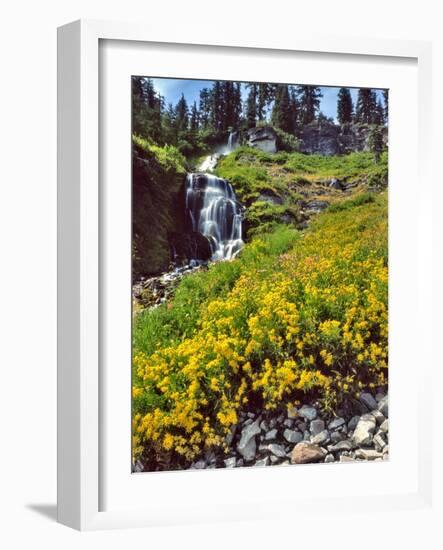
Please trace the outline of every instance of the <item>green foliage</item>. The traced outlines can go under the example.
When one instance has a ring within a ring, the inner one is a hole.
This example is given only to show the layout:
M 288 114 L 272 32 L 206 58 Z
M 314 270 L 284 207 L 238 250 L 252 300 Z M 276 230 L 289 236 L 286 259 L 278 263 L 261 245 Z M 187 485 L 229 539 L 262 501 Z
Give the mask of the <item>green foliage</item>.
M 329 207 L 329 212 L 339 212 L 351 209 L 355 207 L 360 206 L 366 204 L 375 202 L 375 197 L 373 193 L 368 192 L 366 193 L 362 193 L 350 199 L 340 202 L 333 204 Z
M 353 118 L 353 104 L 351 94 L 349 88 L 340 88 L 338 95 L 337 106 L 337 116 L 339 124 L 347 124 L 352 122 Z
M 185 159 L 175 147 L 171 146 L 160 147 L 138 136 L 133 136 L 133 276 L 137 277 L 158 272 L 167 269 L 170 261 L 170 254 L 168 238 L 168 233 L 183 224 L 180 191 L 186 173 Z
M 276 257 L 288 250 L 301 236 L 295 229 L 282 225 L 274 228 L 272 233 L 262 235 L 259 241 L 253 246 L 246 246 L 235 261 L 212 263 L 207 270 L 197 272 L 183 278 L 174 294 L 174 298 L 171 304 L 164 304 L 154 309 L 146 309 L 135 318 L 133 325 L 133 340 L 134 352 L 142 351 L 147 354 L 153 353 L 157 347 L 177 343 L 185 337 L 190 337 L 198 330 L 201 313 L 201 308 L 205 307 L 209 301 L 229 293 L 235 283 L 241 275 L 260 268 L 270 270 Z
M 277 148 L 279 151 L 292 152 L 298 151 L 300 147 L 300 141 L 292 133 L 288 133 L 277 127 L 275 127 L 274 130 L 277 135 Z

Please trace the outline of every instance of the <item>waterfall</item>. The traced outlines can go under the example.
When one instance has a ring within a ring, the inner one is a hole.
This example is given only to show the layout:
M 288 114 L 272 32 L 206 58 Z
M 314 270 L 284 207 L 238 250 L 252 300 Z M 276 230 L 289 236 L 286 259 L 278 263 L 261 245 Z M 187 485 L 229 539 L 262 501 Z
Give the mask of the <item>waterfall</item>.
M 227 147 L 229 152 L 231 152 L 233 149 L 233 132 L 230 132 L 228 139 L 228 142 Z
M 213 260 L 229 259 L 235 256 L 244 244 L 242 238 L 242 208 L 236 199 L 232 186 L 225 180 L 210 174 L 192 173 L 187 175 L 186 184 L 185 206 L 188 222 L 194 232 L 198 232 L 207 237 L 211 246 Z

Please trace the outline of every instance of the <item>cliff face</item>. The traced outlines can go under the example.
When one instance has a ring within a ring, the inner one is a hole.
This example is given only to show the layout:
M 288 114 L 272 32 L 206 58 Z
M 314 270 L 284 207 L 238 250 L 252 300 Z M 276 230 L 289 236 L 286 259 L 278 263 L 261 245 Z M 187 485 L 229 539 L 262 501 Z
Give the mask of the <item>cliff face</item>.
M 184 224 L 181 192 L 185 175 L 185 170 L 172 156 L 163 158 L 155 149 L 143 148 L 134 145 L 133 150 L 133 275 L 137 278 L 141 275 L 155 274 L 167 270 L 171 259 L 170 234 L 174 232 L 183 232 Z
M 367 125 L 355 124 L 340 125 L 327 121 L 316 121 L 303 127 L 297 132 L 298 150 L 303 153 L 324 155 L 329 156 L 354 152 L 369 151 L 369 136 L 371 132 L 371 127 Z M 262 127 L 252 128 L 243 133 L 234 132 L 234 143 L 244 144 L 271 154 L 282 149 L 277 133 L 271 126 Z M 387 144 L 388 136 L 387 128 L 383 128 L 385 145 Z
M 357 151 L 369 151 L 369 144 L 368 144 L 371 127 L 367 125 L 352 124 L 346 125 L 338 125 L 327 122 L 316 123 L 316 122 L 303 127 L 298 136 L 300 143 L 300 152 L 307 153 L 315 153 L 328 156 L 340 154 L 345 154 Z M 385 144 L 388 138 L 387 128 L 383 128 Z

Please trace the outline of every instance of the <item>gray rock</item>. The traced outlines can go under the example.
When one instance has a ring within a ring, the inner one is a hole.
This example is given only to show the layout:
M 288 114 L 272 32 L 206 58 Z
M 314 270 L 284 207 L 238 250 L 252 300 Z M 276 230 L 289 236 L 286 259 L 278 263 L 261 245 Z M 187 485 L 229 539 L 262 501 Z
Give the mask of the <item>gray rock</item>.
M 265 152 L 271 153 L 275 153 L 277 150 L 277 136 L 275 132 L 272 127 L 262 127 L 260 128 L 252 128 L 247 131 L 247 137 L 248 141 L 247 144 L 251 147 L 257 148 Z
M 265 440 L 268 441 L 274 440 L 277 436 L 278 432 L 278 430 L 274 428 L 265 434 Z
M 383 416 L 382 412 L 377 409 L 374 409 L 371 413 L 374 417 L 378 425 L 380 425 L 386 420 L 384 414 Z
M 286 457 L 286 452 L 283 446 L 276 444 L 268 444 L 267 448 L 273 455 L 279 458 L 283 458 Z
M 307 430 L 305 430 L 303 434 L 303 438 L 305 441 L 309 441 L 311 437 L 311 435 L 309 431 Z
M 343 440 L 343 436 L 344 437 L 342 433 L 338 431 L 333 431 L 330 436 L 331 441 L 334 445 L 335 444 Z
M 317 416 L 317 410 L 313 407 L 305 405 L 304 404 L 298 412 L 299 416 L 300 416 L 309 421 L 315 420 Z
M 389 420 L 387 419 L 381 424 L 380 429 L 382 432 L 387 433 L 389 432 Z
M 265 457 L 255 462 L 255 466 L 261 467 L 265 467 L 269 465 L 270 461 L 268 456 Z
M 327 444 L 330 440 L 330 435 L 328 430 L 324 430 L 314 436 L 311 437 L 311 443 L 321 446 Z
M 342 452 L 344 451 L 348 452 L 353 450 L 354 446 L 354 444 L 349 440 L 344 440 L 339 442 L 334 445 L 328 446 L 328 450 L 331 452 Z
M 258 419 L 254 422 L 244 427 L 243 427 L 240 440 L 237 446 L 237 450 L 246 461 L 250 461 L 255 457 L 256 449 L 256 445 L 255 436 L 259 434 L 261 430 L 259 426 L 260 420 Z
M 305 441 L 297 444 L 293 449 L 291 455 L 291 464 L 301 464 L 318 462 L 323 460 L 326 454 L 322 448 L 317 445 Z
M 373 396 L 369 393 L 365 392 L 360 395 L 360 400 L 368 409 L 370 411 L 377 408 L 377 402 Z
M 345 425 L 345 421 L 342 417 L 338 417 L 329 422 L 328 427 L 331 430 L 335 430 L 339 428 L 344 425 Z
M 298 443 L 303 440 L 303 435 L 301 432 L 293 430 L 287 429 L 286 429 L 283 434 L 284 439 L 290 443 L 294 444 Z
M 374 437 L 373 441 L 374 443 L 375 449 L 380 452 L 383 451 L 383 450 L 387 443 L 384 438 L 384 436 L 383 432 L 378 432 Z
M 295 423 L 295 426 L 298 430 L 303 432 L 307 430 L 308 428 L 308 423 L 304 421 L 300 420 Z
M 295 420 L 287 418 L 283 423 L 284 426 L 288 428 L 292 428 L 294 424 L 294 421 Z
M 248 418 L 253 419 L 255 418 L 255 414 L 251 412 L 248 412 L 247 415 Z
M 280 462 L 281 458 L 274 455 L 271 455 L 270 458 L 270 460 L 272 464 L 276 464 Z
M 378 410 L 387 418 L 389 417 L 388 410 L 388 396 L 383 397 L 378 404 Z
M 205 469 L 206 467 L 206 462 L 203 460 L 199 460 L 191 465 L 191 469 Z
M 374 460 L 378 458 L 382 458 L 383 454 L 375 450 L 371 449 L 356 449 L 355 454 L 356 458 L 360 458 L 366 460 Z
M 324 462 L 327 463 L 331 463 L 335 461 L 335 459 L 333 455 L 329 453 L 329 454 L 326 455 Z
M 269 426 L 266 420 L 263 420 L 260 425 L 260 427 L 261 431 L 265 432 L 269 431 Z
M 348 429 L 354 431 L 357 426 L 358 423 L 360 419 L 360 416 L 353 416 L 349 422 L 348 423 Z
M 344 455 L 341 455 L 339 459 L 340 464 L 341 463 L 350 462 L 355 462 L 355 459 L 352 457 Z
M 317 419 L 310 422 L 310 428 L 311 434 L 315 436 L 321 432 L 325 429 L 325 425 L 324 421 L 320 419 Z
M 224 460 L 225 467 L 228 468 L 234 468 L 236 465 L 236 459 L 235 457 L 231 457 L 229 458 Z
M 386 395 L 384 393 L 380 393 L 380 392 L 376 394 L 375 398 L 378 404 Z
M 373 434 L 375 430 L 376 424 L 375 418 L 370 414 L 365 414 L 361 416 L 356 428 L 353 434 L 353 441 L 356 446 L 367 446 L 371 445 L 373 438 Z

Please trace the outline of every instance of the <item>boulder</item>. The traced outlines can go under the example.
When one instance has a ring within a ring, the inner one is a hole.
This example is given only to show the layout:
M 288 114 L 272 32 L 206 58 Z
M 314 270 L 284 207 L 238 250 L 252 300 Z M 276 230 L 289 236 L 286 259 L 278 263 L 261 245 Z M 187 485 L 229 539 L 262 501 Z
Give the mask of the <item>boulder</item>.
M 274 443 L 267 445 L 267 449 L 275 456 L 279 458 L 283 458 L 286 457 L 286 453 L 284 447 L 280 445 Z
M 325 429 L 325 424 L 323 420 L 319 419 L 315 419 L 310 422 L 310 428 L 311 434 L 315 436 L 321 432 Z
M 305 419 L 309 421 L 315 420 L 317 416 L 317 411 L 314 407 L 306 405 L 304 405 L 298 410 L 298 415 Z
M 277 150 L 277 136 L 273 128 L 266 126 L 267 127 L 256 128 L 252 128 L 247 131 L 247 142 L 248 146 L 259 149 L 262 151 L 269 153 L 275 153 Z
M 246 426 L 242 429 L 241 436 L 240 440 L 237 446 L 237 450 L 242 457 L 247 461 L 250 461 L 254 459 L 256 452 L 256 445 L 255 436 L 260 433 L 260 419 L 259 419 Z
M 330 435 L 328 431 L 329 430 L 324 430 L 311 437 L 311 442 L 314 444 L 322 446 L 323 445 L 327 444 L 330 440 Z
M 293 449 L 291 453 L 291 463 L 296 464 L 315 463 L 323 460 L 326 454 L 322 448 L 317 445 L 305 441 L 297 444 Z
M 287 442 L 294 444 L 301 442 L 303 439 L 303 435 L 301 432 L 294 430 L 293 430 L 288 429 L 284 430 L 283 436 Z
M 329 422 L 328 427 L 331 430 L 335 430 L 346 424 L 344 418 L 338 417 Z
M 360 400 L 367 408 L 370 411 L 377 408 L 377 402 L 373 396 L 369 393 L 365 392 L 360 395 Z
M 353 435 L 353 441 L 356 446 L 370 446 L 373 440 L 373 436 L 376 426 L 376 422 L 374 416 L 370 414 L 363 414 L 360 418 Z

